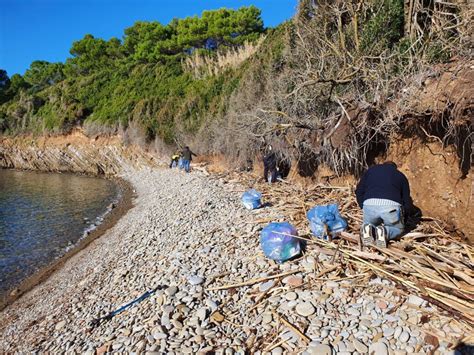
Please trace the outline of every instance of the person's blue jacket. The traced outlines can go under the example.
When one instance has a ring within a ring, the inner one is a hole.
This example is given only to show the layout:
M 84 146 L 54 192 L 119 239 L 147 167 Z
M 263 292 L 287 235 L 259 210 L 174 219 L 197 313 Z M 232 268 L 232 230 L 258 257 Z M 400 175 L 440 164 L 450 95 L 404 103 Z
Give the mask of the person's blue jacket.
M 363 202 L 368 199 L 386 199 L 397 202 L 403 206 L 404 210 L 408 213 L 412 210 L 412 200 L 410 194 L 409 182 L 405 175 L 399 171 L 394 163 L 385 163 L 370 167 L 364 174 L 357 185 L 356 192 L 357 201 L 360 207 L 363 207 Z

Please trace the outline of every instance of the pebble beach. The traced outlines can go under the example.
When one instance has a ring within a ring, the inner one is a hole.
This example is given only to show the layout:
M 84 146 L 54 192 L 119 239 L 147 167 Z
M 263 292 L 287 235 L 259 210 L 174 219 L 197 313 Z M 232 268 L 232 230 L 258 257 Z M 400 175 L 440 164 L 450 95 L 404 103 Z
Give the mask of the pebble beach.
M 462 325 L 452 318 L 441 315 L 436 308 L 417 296 L 404 294 L 390 281 L 376 276 L 363 285 L 350 278 L 317 282 L 322 277 L 315 274 L 315 264 L 331 268 L 331 256 L 309 250 L 297 259 L 280 264 L 265 258 L 259 245 L 260 219 L 281 220 L 285 218 L 270 207 L 249 211 L 243 207 L 239 196 L 248 187 L 197 171 L 187 174 L 174 169 L 144 168 L 123 173 L 123 178 L 131 183 L 136 193 L 135 205 L 106 233 L 70 259 L 46 281 L 0 312 L 0 353 L 32 352 L 100 354 L 104 353 L 191 354 L 199 353 L 242 354 L 249 352 L 260 354 L 300 353 L 307 354 L 448 354 L 450 342 L 465 335 Z M 159 290 L 141 302 L 94 328 L 90 326 L 92 320 L 108 313 L 133 300 L 158 286 Z

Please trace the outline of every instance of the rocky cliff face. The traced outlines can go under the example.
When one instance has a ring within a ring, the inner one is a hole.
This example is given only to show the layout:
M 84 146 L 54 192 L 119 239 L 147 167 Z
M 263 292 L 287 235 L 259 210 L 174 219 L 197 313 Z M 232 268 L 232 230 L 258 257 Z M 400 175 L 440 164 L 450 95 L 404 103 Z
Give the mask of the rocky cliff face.
M 156 158 L 139 148 L 132 146 L 124 146 L 119 137 L 107 138 L 88 138 L 79 132 L 65 136 L 32 138 L 34 137 L 0 137 L 0 167 L 55 172 L 69 172 L 96 175 L 114 176 L 129 167 L 138 168 L 146 166 L 155 166 L 159 163 Z

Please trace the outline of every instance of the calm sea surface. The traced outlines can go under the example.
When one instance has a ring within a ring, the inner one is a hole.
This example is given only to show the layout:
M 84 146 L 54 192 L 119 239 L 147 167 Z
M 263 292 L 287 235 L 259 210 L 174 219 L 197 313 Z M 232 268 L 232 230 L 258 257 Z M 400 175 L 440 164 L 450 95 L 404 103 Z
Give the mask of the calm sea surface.
M 107 211 L 107 207 L 118 198 L 119 192 L 118 186 L 112 182 L 104 179 L 85 177 L 68 174 L 55 174 L 17 171 L 0 169 L 0 296 L 40 268 L 61 256 L 75 244 L 83 235 L 85 230 L 92 227 L 94 223 L 100 223 L 100 219 Z

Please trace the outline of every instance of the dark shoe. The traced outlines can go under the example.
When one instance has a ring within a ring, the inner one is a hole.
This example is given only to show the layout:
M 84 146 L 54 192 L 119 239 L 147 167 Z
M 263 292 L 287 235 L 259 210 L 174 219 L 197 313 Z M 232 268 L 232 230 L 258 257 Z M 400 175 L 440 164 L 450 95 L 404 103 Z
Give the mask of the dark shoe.
M 385 227 L 383 226 L 377 226 L 376 229 L 376 246 L 380 248 L 387 248 L 387 232 Z
M 362 227 L 361 232 L 361 237 L 362 243 L 365 247 L 366 246 L 374 245 L 374 226 L 370 224 L 364 224 Z

